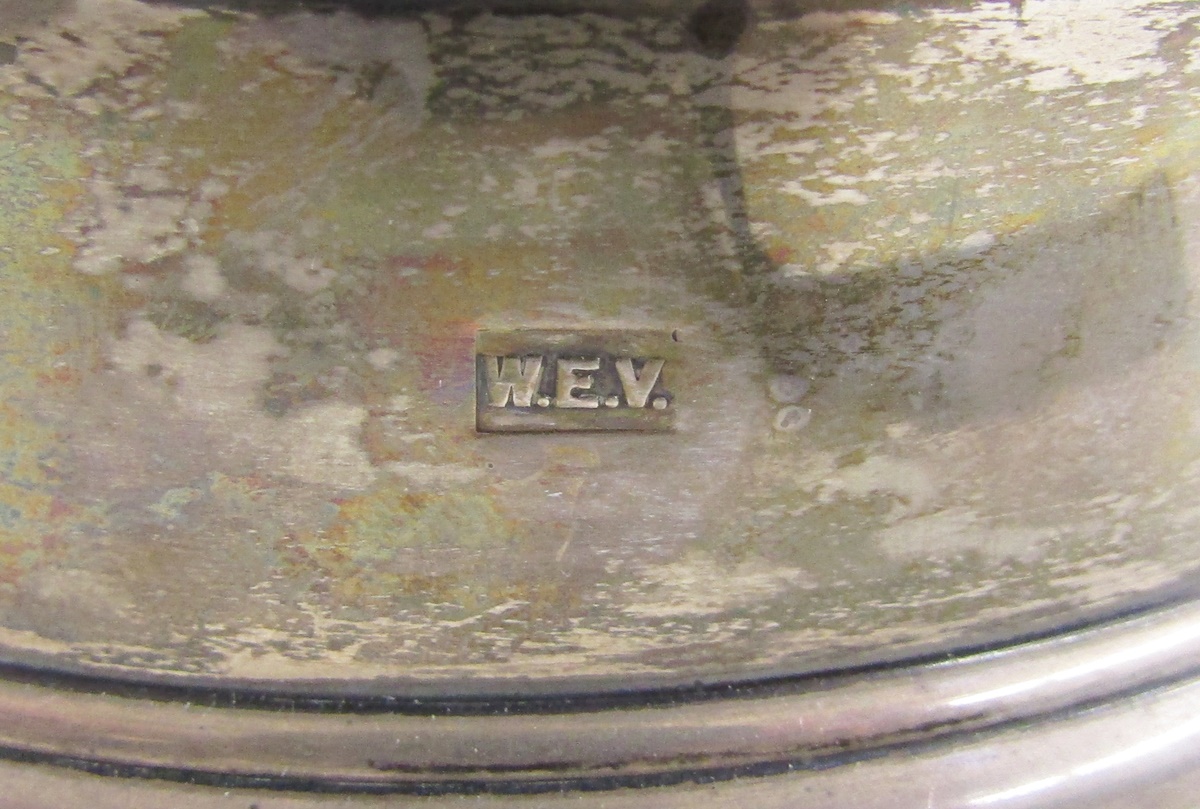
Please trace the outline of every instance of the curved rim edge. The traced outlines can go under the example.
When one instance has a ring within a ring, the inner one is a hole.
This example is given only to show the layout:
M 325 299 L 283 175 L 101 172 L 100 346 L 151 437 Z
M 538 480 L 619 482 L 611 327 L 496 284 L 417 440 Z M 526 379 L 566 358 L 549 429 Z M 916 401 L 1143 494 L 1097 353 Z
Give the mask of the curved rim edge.
M 209 706 L 67 691 L 26 682 L 0 681 L 0 759 L 56 763 L 90 772 L 232 786 L 326 792 L 402 792 L 416 794 L 535 793 L 661 785 L 821 768 L 883 755 L 906 745 L 934 741 L 1097 706 L 1200 674 L 1200 603 L 1189 603 L 1103 626 L 938 663 L 900 666 L 874 672 L 813 678 L 801 692 L 665 706 L 535 714 L 460 715 L 399 713 L 355 714 Z

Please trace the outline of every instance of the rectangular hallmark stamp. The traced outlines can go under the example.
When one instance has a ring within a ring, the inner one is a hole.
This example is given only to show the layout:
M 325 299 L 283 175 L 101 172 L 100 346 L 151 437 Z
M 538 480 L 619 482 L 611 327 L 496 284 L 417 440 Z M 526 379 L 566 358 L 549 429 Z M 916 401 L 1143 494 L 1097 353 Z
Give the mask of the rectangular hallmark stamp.
M 533 330 L 481 331 L 476 336 L 476 427 L 479 432 L 633 431 L 669 431 L 673 428 L 677 402 L 670 386 L 675 378 L 679 347 L 668 331 Z

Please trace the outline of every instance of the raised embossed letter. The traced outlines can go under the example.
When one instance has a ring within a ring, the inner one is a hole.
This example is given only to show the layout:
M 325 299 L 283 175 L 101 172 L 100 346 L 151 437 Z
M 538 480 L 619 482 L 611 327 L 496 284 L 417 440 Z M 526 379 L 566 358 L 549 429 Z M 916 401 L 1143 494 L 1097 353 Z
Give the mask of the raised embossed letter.
M 632 358 L 621 358 L 616 360 L 616 368 L 627 401 L 630 407 L 640 408 L 645 407 L 650 394 L 658 380 L 665 363 L 663 359 L 650 359 L 645 362 L 639 377 L 634 368 Z
M 576 391 L 591 390 L 595 378 L 589 374 L 577 375 L 578 371 L 594 371 L 600 368 L 600 358 L 589 358 L 587 359 L 558 359 L 557 367 L 556 406 L 564 408 L 599 408 L 600 402 L 599 397 L 594 395 L 576 395 Z
M 489 403 L 493 407 L 505 407 L 508 403 L 510 395 L 514 404 L 519 407 L 530 407 L 541 380 L 543 361 L 542 356 L 527 356 L 525 357 L 484 357 Z

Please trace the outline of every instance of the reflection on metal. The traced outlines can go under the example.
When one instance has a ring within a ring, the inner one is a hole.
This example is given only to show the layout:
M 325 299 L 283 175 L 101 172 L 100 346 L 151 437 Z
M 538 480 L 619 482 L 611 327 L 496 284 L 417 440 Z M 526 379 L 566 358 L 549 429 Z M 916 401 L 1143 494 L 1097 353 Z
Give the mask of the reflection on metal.
M 983 806 L 992 809 L 1144 809 L 1194 809 L 1200 789 L 1200 749 L 1197 722 L 1179 718 L 1200 715 L 1200 683 L 1152 690 L 1107 707 L 1005 725 L 989 732 L 963 734 L 919 744 L 879 749 L 868 755 L 780 763 L 778 774 L 759 778 L 747 773 L 717 783 L 705 778 L 666 787 L 651 780 L 641 789 L 604 789 L 598 778 L 581 791 L 561 790 L 553 772 L 540 773 L 545 792 L 532 795 L 516 790 L 501 794 L 447 795 L 430 786 L 415 795 L 380 787 L 371 794 L 339 795 L 308 789 L 284 790 L 252 775 L 243 779 L 253 787 L 121 777 L 98 777 L 74 770 L 31 763 L 53 758 L 29 756 L 20 764 L 0 760 L 0 780 L 21 807 L 41 809 L 158 809 L 180 807 L 188 809 L 332 809 L 423 809 L 449 807 L 512 809 L 692 809 L 698 806 L 737 809 L 964 809 Z M 696 730 L 704 734 L 715 722 Z
M 287 682 L 313 677 L 350 693 L 375 690 L 382 678 L 410 689 L 488 691 L 507 681 L 561 694 L 808 674 L 993 644 L 1156 604 L 1194 586 L 1198 563 L 1200 264 L 1195 3 L 934 4 L 903 14 L 848 0 L 751 7 L 715 0 L 697 13 L 626 5 L 618 13 L 352 12 L 209 13 L 189 3 L 81 0 L 26 15 L 0 70 L 0 325 L 4 329 L 0 424 L 0 659 L 126 679 Z
M 669 800 L 697 806 L 692 781 L 718 780 L 730 803 L 795 806 L 806 789 L 843 789 L 861 772 L 892 773 L 885 806 L 1006 805 L 1055 795 L 1189 745 L 1194 727 L 1197 667 L 1200 507 L 1200 3 L 1156 0 L 925 3 L 549 0 L 538 6 L 348 0 L 329 13 L 266 0 L 229 0 L 236 14 L 199 0 L 0 0 L 0 601 L 0 756 L 233 789 L 471 792 L 603 791 L 604 803 L 671 805 L 623 787 L 675 784 Z M 1027 731 L 1075 741 L 1108 726 L 1102 745 L 1031 759 Z M 970 767 L 946 768 L 961 757 L 1012 748 L 982 784 Z M 1153 716 L 1139 740 L 1140 705 L 1188 711 L 1172 731 Z
M 931 745 L 973 744 L 988 733 L 1007 731 L 1138 694 L 1143 699 L 1200 667 L 1200 606 L 1185 605 L 1068 635 L 953 660 L 764 684 L 604 699 L 496 699 L 505 711 L 494 714 L 486 702 L 443 698 L 341 700 L 342 712 L 329 712 L 330 698 L 244 692 L 238 705 L 198 705 L 191 690 L 130 691 L 127 696 L 87 693 L 86 682 L 66 680 L 54 688 L 0 682 L 0 746 L 39 761 L 53 759 L 82 770 L 140 774 L 157 780 L 219 785 L 350 792 L 547 794 L 570 790 L 730 781 L 746 777 L 822 771 L 840 763 L 869 761 L 906 751 L 918 755 Z M 1130 764 L 1150 746 L 1168 755 L 1195 733 L 1194 720 L 1166 733 L 1121 743 L 1128 762 L 1087 747 L 1087 763 L 1067 768 L 1077 774 Z M 992 781 L 997 793 L 972 800 L 996 804 L 1014 794 Z
M 476 337 L 476 428 L 481 432 L 533 432 L 626 430 L 669 431 L 674 423 L 673 393 L 667 387 L 676 372 L 674 359 L 680 353 L 672 346 L 673 336 L 651 332 L 523 330 L 510 332 L 481 331 Z M 670 368 L 667 357 L 673 358 Z

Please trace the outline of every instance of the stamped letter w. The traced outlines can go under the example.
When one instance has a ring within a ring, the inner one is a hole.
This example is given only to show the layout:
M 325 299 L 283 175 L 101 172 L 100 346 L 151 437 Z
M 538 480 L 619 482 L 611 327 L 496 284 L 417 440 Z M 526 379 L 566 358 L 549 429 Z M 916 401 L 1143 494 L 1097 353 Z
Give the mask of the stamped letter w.
M 485 356 L 484 360 L 490 405 L 494 407 L 505 407 L 508 403 L 510 395 L 514 404 L 519 407 L 530 407 L 541 380 L 543 361 L 542 356 L 512 357 L 501 357 Z

